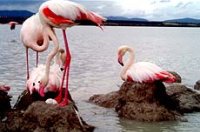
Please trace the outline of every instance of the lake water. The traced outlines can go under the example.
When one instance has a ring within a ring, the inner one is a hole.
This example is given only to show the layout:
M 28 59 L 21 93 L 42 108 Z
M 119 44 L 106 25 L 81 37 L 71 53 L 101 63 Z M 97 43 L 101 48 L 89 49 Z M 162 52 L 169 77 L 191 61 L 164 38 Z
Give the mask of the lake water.
M 136 61 L 147 61 L 155 63 L 164 69 L 178 72 L 181 76 L 184 84 L 192 88 L 196 81 L 200 79 L 200 28 L 152 27 L 104 27 L 104 31 L 92 26 L 79 26 L 68 29 L 67 33 L 72 56 L 72 61 L 69 86 L 73 98 L 76 102 L 80 110 L 81 115 L 85 121 L 97 127 L 94 131 L 99 132 L 148 132 L 155 131 L 153 132 L 184 131 L 198 131 L 200 124 L 200 113 L 188 114 L 184 117 L 188 119 L 188 122 L 171 122 L 149 123 L 139 122 L 119 119 L 113 109 L 106 109 L 87 102 L 89 97 L 95 94 L 107 93 L 111 91 L 118 90 L 122 82 L 120 79 L 119 75 L 121 67 L 117 62 L 117 50 L 119 46 L 124 44 L 129 45 L 135 48 Z M 25 88 L 26 72 L 25 53 L 25 49 L 19 38 L 19 34 L 21 26 L 17 26 L 16 30 L 10 31 L 8 25 L 0 25 L 0 81 L 12 87 L 12 88 L 9 94 L 13 96 L 12 104 L 14 104 L 18 96 Z M 40 63 L 44 63 L 46 56 L 53 46 L 53 44 L 50 44 L 50 48 L 44 53 L 40 54 Z M 33 69 L 35 62 L 35 52 L 30 51 L 30 60 L 31 66 Z M 64 47 L 61 30 L 56 30 L 57 33 L 60 40 L 60 46 Z

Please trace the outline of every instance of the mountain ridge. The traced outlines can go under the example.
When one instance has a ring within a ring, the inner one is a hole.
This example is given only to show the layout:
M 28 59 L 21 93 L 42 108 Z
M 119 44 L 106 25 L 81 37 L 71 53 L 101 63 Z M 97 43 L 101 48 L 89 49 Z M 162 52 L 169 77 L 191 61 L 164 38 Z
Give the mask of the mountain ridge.
M 193 23 L 197 24 L 200 23 L 200 19 L 191 18 L 189 17 L 184 17 L 186 18 L 182 18 L 174 19 L 166 20 L 163 22 L 172 22 L 185 23 Z
M 193 18 L 187 17 L 183 17 L 185 18 L 170 19 L 169 20 L 157 21 L 158 22 L 164 22 L 179 23 L 193 23 L 197 24 L 200 23 L 200 19 Z M 152 21 L 142 18 L 137 18 L 133 17 L 135 18 L 131 18 L 120 16 L 107 16 L 109 17 L 105 17 L 109 20 L 114 20 L 129 21 L 137 21 L 148 22 L 152 22 Z
M 187 17 L 184 18 L 172 19 L 161 21 L 151 21 L 144 18 L 135 17 L 131 18 L 122 16 L 106 16 L 107 20 L 108 21 L 104 24 L 107 25 L 113 25 L 132 26 L 194 26 L 192 27 L 196 26 L 199 27 L 200 25 L 200 19 L 191 18 Z M 24 10 L 0 10 L 0 23 L 7 23 L 10 21 L 15 21 L 21 23 L 29 17 L 36 13 L 34 13 L 30 11 Z M 91 25 L 86 23 L 85 25 Z

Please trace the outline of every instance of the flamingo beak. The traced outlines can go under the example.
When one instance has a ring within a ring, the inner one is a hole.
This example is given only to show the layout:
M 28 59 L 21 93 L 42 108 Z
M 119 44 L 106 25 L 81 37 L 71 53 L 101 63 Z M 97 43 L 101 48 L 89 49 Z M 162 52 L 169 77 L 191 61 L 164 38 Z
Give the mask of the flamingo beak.
M 42 98 L 43 97 L 45 96 L 44 89 L 43 85 L 41 88 L 40 86 L 39 93 Z
M 122 59 L 122 55 L 119 54 L 118 57 L 118 63 L 122 66 L 124 66 Z

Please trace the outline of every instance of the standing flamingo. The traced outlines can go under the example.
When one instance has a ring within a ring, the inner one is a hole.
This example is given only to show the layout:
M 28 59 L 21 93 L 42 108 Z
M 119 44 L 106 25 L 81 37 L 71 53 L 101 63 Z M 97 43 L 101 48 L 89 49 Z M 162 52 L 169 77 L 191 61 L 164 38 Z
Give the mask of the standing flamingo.
M 164 82 L 171 83 L 176 81 L 176 78 L 170 73 L 162 69 L 156 65 L 152 63 L 148 62 L 142 62 L 134 63 L 134 52 L 133 48 L 127 47 L 129 46 L 123 45 L 125 46 L 120 46 L 118 50 L 118 62 L 123 66 L 124 66 L 121 72 L 120 77 L 121 75 L 122 80 L 127 81 L 131 81 L 143 83 L 144 82 L 153 82 L 157 80 L 163 81 Z M 126 64 L 124 65 L 122 59 L 126 52 L 129 52 L 129 58 Z
M 38 14 L 35 14 L 26 20 L 23 24 L 20 32 L 20 36 L 21 40 L 26 48 L 26 53 L 27 77 L 27 81 L 29 78 L 29 67 L 28 52 L 28 48 L 30 48 L 35 51 L 36 51 L 36 68 L 38 64 L 38 52 L 40 52 L 44 51 L 48 48 L 49 42 L 49 37 L 56 43 L 58 44 L 58 42 L 53 30 L 53 29 L 46 28 L 46 31 L 45 29 L 41 22 Z
M 50 0 L 45 2 L 40 6 L 39 11 L 40 17 L 44 25 L 45 26 L 49 27 L 53 26 L 54 27 L 61 28 L 63 33 L 66 51 L 67 55 L 66 54 L 66 59 L 64 71 L 61 88 L 60 93 L 57 99 L 60 105 L 60 106 L 64 106 L 68 104 L 68 84 L 69 72 L 70 68 L 71 56 L 67 40 L 66 33 L 65 31 L 67 27 L 70 27 L 76 24 L 76 21 L 83 20 L 88 20 L 94 23 L 98 26 L 101 27 L 101 26 L 105 20 L 103 17 L 93 12 L 87 10 L 81 5 L 70 1 L 64 0 Z M 66 77 L 66 86 L 64 98 L 62 98 L 62 89 L 64 81 L 65 74 L 67 74 Z

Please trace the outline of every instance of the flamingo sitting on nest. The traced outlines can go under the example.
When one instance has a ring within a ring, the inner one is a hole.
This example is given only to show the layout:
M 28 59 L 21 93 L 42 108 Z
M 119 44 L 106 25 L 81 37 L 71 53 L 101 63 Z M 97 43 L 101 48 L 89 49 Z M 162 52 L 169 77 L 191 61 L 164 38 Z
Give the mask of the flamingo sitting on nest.
M 158 80 L 169 83 L 172 83 L 176 81 L 176 78 L 170 73 L 162 69 L 156 65 L 152 63 L 148 62 L 142 62 L 134 63 L 134 49 L 129 47 L 125 45 L 121 46 L 120 46 L 118 50 L 118 61 L 123 67 L 123 68 L 120 75 L 122 79 L 122 80 L 127 81 L 131 81 L 143 83 L 144 82 L 150 82 L 148 83 L 154 82 Z M 128 53 L 129 51 L 129 58 L 126 64 L 124 65 L 123 61 L 123 57 L 127 51 Z
M 45 74 L 45 70 L 46 66 L 43 64 L 38 65 L 38 67 L 34 68 L 31 72 L 29 80 L 27 82 L 27 88 L 31 95 L 34 92 L 38 92 L 41 96 L 45 96 L 44 94 L 48 92 L 59 92 L 59 87 L 60 89 L 63 73 L 63 68 L 65 60 L 65 54 L 63 49 L 60 49 L 57 53 L 54 63 L 50 66 L 49 76 L 49 80 L 47 85 L 43 88 L 42 89 L 40 88 L 41 82 L 40 82 L 42 78 L 43 78 Z

